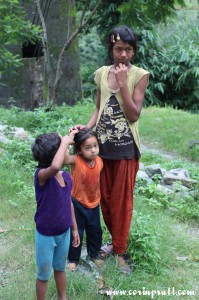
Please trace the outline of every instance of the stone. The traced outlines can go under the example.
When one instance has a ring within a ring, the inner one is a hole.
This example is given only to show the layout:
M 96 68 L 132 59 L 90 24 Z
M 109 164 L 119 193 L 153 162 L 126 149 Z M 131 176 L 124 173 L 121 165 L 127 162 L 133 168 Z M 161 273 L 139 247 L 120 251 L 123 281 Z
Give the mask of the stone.
M 27 139 L 28 135 L 28 134 L 24 129 L 19 127 L 20 128 L 15 128 L 14 137 L 14 138 L 23 139 L 21 140 Z
M 162 171 L 160 165 L 161 164 L 155 164 L 153 165 L 145 166 L 145 171 L 150 178 L 154 176 L 155 175 L 161 175 L 162 177 Z
M 173 169 L 169 171 L 167 171 L 163 177 L 163 180 L 164 184 L 172 185 L 174 183 L 178 181 L 182 183 L 182 185 L 187 186 L 185 187 L 192 188 L 193 186 L 193 185 L 197 184 L 197 181 L 192 179 L 191 180 L 189 176 L 188 171 L 182 168 L 178 168 L 180 169 Z
M 145 171 L 141 170 L 140 169 L 137 173 L 136 179 L 140 179 L 145 180 L 148 184 L 149 182 L 149 184 L 153 182 L 153 180 L 147 175 Z

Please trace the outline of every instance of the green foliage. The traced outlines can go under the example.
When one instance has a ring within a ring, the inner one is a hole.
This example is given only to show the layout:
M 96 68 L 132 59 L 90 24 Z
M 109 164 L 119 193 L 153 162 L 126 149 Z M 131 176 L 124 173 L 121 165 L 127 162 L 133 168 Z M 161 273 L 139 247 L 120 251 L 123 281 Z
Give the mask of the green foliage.
M 181 183 L 175 183 L 173 187 L 173 191 L 169 193 L 162 190 L 158 184 L 154 182 L 150 184 L 146 184 L 146 181 L 139 178 L 136 182 L 135 191 L 137 195 L 141 196 L 144 202 L 154 209 L 158 210 L 161 209 L 167 209 L 168 212 L 178 218 L 182 221 L 195 220 L 199 220 L 199 191 L 198 187 L 192 191 L 187 192 L 184 188 Z
M 197 50 L 199 35 L 199 28 L 197 19 L 190 16 L 191 19 L 183 20 L 183 15 L 181 14 L 176 24 L 176 21 L 165 27 L 154 28 L 154 31 L 150 31 L 144 30 L 140 32 L 139 37 L 140 41 L 139 42 L 138 54 L 135 63 L 139 61 L 139 65 L 150 71 L 150 84 L 146 94 L 146 105 L 158 105 L 162 106 L 169 105 L 174 107 L 198 112 L 199 108 L 198 102 L 199 100 L 199 53 Z M 186 30 L 187 36 L 183 35 Z M 186 39 L 188 35 L 190 39 Z
M 5 0 L 0 2 L 0 13 L 1 17 L 0 24 L 0 38 L 1 42 L 0 53 L 1 60 L 0 61 L 0 76 L 5 70 L 13 71 L 13 67 L 19 67 L 22 63 L 21 58 L 17 55 L 13 55 L 10 46 L 17 45 L 27 40 L 34 42 L 39 39 L 40 29 L 36 26 L 32 25 L 31 22 L 26 20 L 25 12 L 20 3 L 20 0 Z
M 83 97 L 86 98 L 90 98 L 91 100 L 95 100 L 96 94 L 96 85 L 94 81 L 94 73 L 96 69 L 103 65 L 104 59 L 105 55 L 106 57 L 106 52 L 104 47 L 102 44 L 95 27 L 91 29 L 89 33 L 81 35 L 79 42 L 81 61 L 81 71 L 83 87 Z
M 196 144 L 190 147 L 190 145 L 193 141 L 197 142 L 199 134 L 199 115 L 190 113 L 180 110 L 174 109 L 170 107 L 159 108 L 153 106 L 142 110 L 142 112 L 139 123 L 140 129 L 140 135 L 143 140 L 151 147 L 160 148 L 163 152 L 167 152 L 178 153 L 181 157 L 193 160 L 194 161 L 199 162 L 199 148 Z M 157 132 L 157 127 L 158 129 L 158 135 Z
M 158 185 L 154 182 L 150 184 L 146 184 L 146 183 L 144 180 L 140 179 L 136 181 L 136 189 L 139 195 L 142 195 L 144 200 L 145 201 L 151 206 L 154 208 L 168 208 L 170 203 L 169 196 L 166 192 L 161 191 L 157 186 Z
M 149 0 L 148 1 L 144 0 L 138 1 L 130 0 L 120 5 L 119 10 L 121 14 L 120 22 L 127 24 L 134 28 L 146 29 L 150 29 L 153 25 L 151 24 L 159 24 L 167 21 L 168 18 L 176 14 L 176 4 L 180 4 L 181 6 L 185 6 L 185 0 L 169 0 L 165 2 L 164 0 L 155 0 L 157 1 Z
M 157 233 L 153 227 L 151 218 L 148 216 L 134 212 L 133 222 L 130 233 L 129 237 L 128 246 L 128 252 L 135 266 L 139 266 L 144 267 L 150 270 L 153 269 L 157 271 L 160 262 L 159 247 L 159 243 Z
M 95 101 L 96 99 L 96 85 L 94 81 L 94 73 L 98 66 L 96 67 L 95 65 L 89 64 L 91 65 L 82 64 L 81 68 L 82 82 L 83 93 L 83 97 L 88 99 L 92 101 Z
M 178 108 L 197 112 L 199 108 L 198 102 L 199 98 L 199 55 L 197 50 L 198 46 L 199 33 L 198 20 L 196 15 L 197 11 L 192 10 L 191 13 L 185 9 L 178 12 L 176 7 L 180 9 L 186 5 L 187 10 L 193 3 L 189 1 L 176 1 L 170 0 L 166 2 L 162 0 L 154 1 L 147 1 L 147 6 L 145 0 L 139 1 L 124 1 L 117 0 L 113 1 L 103 1 L 97 14 L 92 24 L 96 26 L 101 41 L 103 41 L 104 46 L 107 46 L 107 36 L 112 27 L 121 24 L 125 24 L 133 28 L 138 33 L 138 53 L 133 63 L 150 71 L 150 81 L 149 86 L 146 92 L 146 97 L 145 105 L 158 105 L 163 106 L 168 105 Z M 93 81 L 88 74 L 92 68 L 89 59 L 89 63 L 85 62 L 83 69 L 83 79 L 85 91 L 85 96 L 93 97 L 94 91 Z M 192 149 L 193 157 L 196 149 Z M 106 64 L 106 55 L 103 63 Z M 153 26 L 158 23 L 160 26 Z M 89 82 L 91 91 L 89 92 Z M 98 55 L 102 52 L 97 51 Z
M 134 267 L 143 267 L 151 271 L 157 272 L 158 266 L 160 261 L 159 248 L 159 243 L 157 233 L 152 225 L 152 221 L 149 215 L 144 215 L 140 213 L 138 214 L 135 210 L 133 213 L 133 221 L 130 232 L 129 236 L 127 253 L 128 253 L 132 263 Z M 103 241 L 105 244 L 111 241 L 110 234 L 102 219 Z
M 32 160 L 31 149 L 30 151 L 31 142 L 24 142 L 24 140 L 21 140 L 15 139 L 5 144 L 5 150 L 7 150 L 8 156 L 10 159 L 17 160 L 21 165 L 25 165 L 30 163 Z
M 184 158 L 197 162 L 199 158 L 199 148 L 196 144 L 190 149 L 190 141 L 198 141 L 199 127 L 199 117 L 197 114 L 193 114 L 169 107 L 165 108 L 153 107 L 143 108 L 139 122 L 141 141 L 145 142 L 150 147 L 154 148 L 154 146 L 161 149 L 165 152 L 170 152 L 175 153 Z M 41 133 L 55 131 L 66 135 L 70 127 L 76 124 L 87 124 L 87 123 L 95 108 L 95 104 L 89 101 L 83 101 L 72 107 L 67 105 L 57 106 L 51 111 L 46 111 L 45 108 L 40 108 L 33 111 L 26 111 L 12 106 L 11 109 L 0 107 L 0 119 L 2 123 L 7 125 L 21 127 L 28 131 L 35 136 Z M 149 161 L 163 162 L 161 158 L 157 158 L 157 154 L 155 155 L 150 154 Z M 197 178 L 198 174 L 191 170 L 193 179 Z M 158 135 L 157 132 L 157 128 L 159 128 Z
M 191 222 L 185 222 L 191 218 L 179 218 L 186 223 L 180 222 L 176 217 L 176 207 L 174 214 L 168 210 L 151 207 L 145 199 L 144 192 L 140 194 L 136 189 L 134 200 L 135 211 L 133 218 L 128 248 L 133 258 L 133 274 L 127 277 L 119 272 L 115 257 L 111 257 L 106 260 L 104 266 L 96 271 L 85 274 L 84 270 L 72 273 L 67 270 L 67 295 L 69 299 L 99 299 L 97 275 L 103 276 L 106 287 L 110 287 L 114 290 L 131 290 L 135 288 L 142 291 L 144 286 L 149 290 L 165 290 L 165 287 L 173 287 L 177 290 L 194 290 L 198 293 L 197 279 L 199 274 L 198 267 L 198 250 L 199 244 L 197 236 L 193 238 L 190 234 L 193 230 Z M 34 229 L 35 199 L 33 185 L 34 168 L 32 162 L 28 162 L 27 155 L 30 159 L 29 142 L 22 141 L 27 144 L 24 148 L 20 142 L 12 142 L 12 146 L 0 144 L 1 157 L 0 162 L 1 174 L 0 178 L 1 196 L 0 222 L 1 232 L 0 262 L 1 268 L 1 299 L 23 299 L 24 292 L 31 299 L 35 299 L 35 276 L 36 272 L 35 257 Z M 13 107 L 9 110 L 0 107 L 0 120 L 8 125 L 24 127 L 30 131 L 33 136 L 48 130 L 57 130 L 61 133 L 67 133 L 69 126 L 79 123 L 86 124 L 94 108 L 94 104 L 90 102 L 79 103 L 73 107 L 65 106 L 55 107 L 54 111 L 46 112 L 43 108 L 32 112 L 19 110 Z M 167 168 L 187 167 L 192 177 L 198 178 L 199 170 L 197 165 L 186 161 L 168 161 L 157 155 L 143 153 L 142 162 L 159 163 Z M 172 109 L 154 108 L 149 113 L 153 116 L 159 117 L 165 125 L 164 115 L 167 119 L 169 113 L 175 120 L 180 114 L 180 128 L 183 134 L 187 125 L 187 115 L 194 119 L 196 125 L 195 116 Z M 48 284 L 48 292 L 47 299 L 56 299 L 56 289 L 52 276 Z M 150 140 L 155 142 L 162 129 L 160 122 L 155 126 L 161 129 L 155 132 L 149 131 Z M 103 235 L 104 241 L 111 241 L 107 228 Z M 150 121 L 144 129 L 153 128 L 155 120 Z M 187 257 L 185 261 L 178 261 L 178 256 Z M 198 219 L 194 219 L 196 223 L 194 224 L 197 234 L 198 226 Z M 199 192 L 197 187 L 197 194 L 193 200 L 197 202 Z M 145 119 L 150 119 L 147 108 Z M 178 195 L 179 187 L 176 187 L 176 198 Z M 168 138 L 161 135 L 160 141 Z M 183 214 L 184 205 L 179 214 Z M 194 134 L 191 130 L 189 138 Z M 153 185 L 158 183 L 157 177 Z M 186 198 L 187 202 L 191 200 Z M 136 296 L 135 299 L 141 298 Z
M 174 214 L 181 220 L 184 221 L 191 220 L 199 220 L 199 210 L 198 191 L 195 195 L 195 196 L 190 194 L 180 193 L 179 192 L 175 195 L 173 196 L 171 206 L 174 210 Z M 196 199 L 197 196 L 197 201 Z
M 180 6 L 185 6 L 184 0 L 170 0 L 165 2 L 164 0 L 158 0 L 154 2 L 153 0 L 148 1 L 144 0 L 132 0 L 128 1 L 116 0 L 112 0 L 110 1 L 102 1 L 100 6 L 91 23 L 91 25 L 96 26 L 101 38 L 105 41 L 107 38 L 108 33 L 112 28 L 120 23 L 125 24 L 131 26 L 136 29 L 151 28 L 154 23 L 158 23 L 165 22 L 168 17 L 174 15 L 176 11 L 176 4 L 180 4 Z M 84 4 L 84 1 L 78 1 L 78 10 L 82 10 L 82 4 Z M 93 3 L 93 1 L 90 2 Z

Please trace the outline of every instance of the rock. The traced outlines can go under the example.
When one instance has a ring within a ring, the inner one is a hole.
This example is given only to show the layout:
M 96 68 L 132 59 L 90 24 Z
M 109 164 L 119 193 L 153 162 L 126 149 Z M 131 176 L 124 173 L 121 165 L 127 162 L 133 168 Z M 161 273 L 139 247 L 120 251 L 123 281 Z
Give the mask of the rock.
M 141 170 L 140 169 L 137 173 L 137 175 L 136 179 L 140 179 L 145 180 L 148 184 L 149 182 L 149 184 L 153 182 L 153 180 L 147 175 L 145 171 Z
M 178 169 L 173 169 L 165 173 L 164 177 L 163 175 L 163 180 L 164 184 L 171 185 L 175 182 L 180 181 L 182 184 L 183 185 L 189 188 L 191 188 L 198 182 L 195 180 L 190 179 L 188 172 L 184 169 L 180 168 Z
M 14 134 L 14 138 L 22 139 L 23 140 L 27 139 L 28 135 L 28 133 L 22 128 L 16 128 Z
M 7 143 L 9 140 L 2 131 L 1 133 L 0 131 L 0 142 L 5 143 Z
M 160 165 L 161 164 L 155 164 L 153 165 L 145 166 L 145 171 L 150 178 L 154 176 L 155 175 L 159 175 L 163 176 L 162 171 Z
M 0 124 L 0 131 L 4 131 L 7 127 L 7 125 L 4 125 Z
M 139 163 L 139 170 L 145 170 L 144 164 L 140 162 Z
M 169 188 L 165 186 L 158 184 L 157 187 L 158 190 L 164 193 L 169 194 L 173 194 L 173 193 L 172 189 Z

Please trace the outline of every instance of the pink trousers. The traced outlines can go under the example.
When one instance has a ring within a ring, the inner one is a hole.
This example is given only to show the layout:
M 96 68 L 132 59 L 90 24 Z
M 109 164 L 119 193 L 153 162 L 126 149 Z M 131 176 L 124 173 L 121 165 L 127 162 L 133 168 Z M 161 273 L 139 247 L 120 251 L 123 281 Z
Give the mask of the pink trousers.
M 112 237 L 112 241 L 113 245 L 114 253 L 118 254 L 122 254 L 126 253 L 127 247 L 128 236 L 130 228 L 132 218 L 133 204 L 133 191 L 135 183 L 136 175 L 139 168 L 139 161 L 134 159 L 130 160 L 113 160 L 103 159 L 104 165 L 101 175 L 100 190 L 101 188 L 101 205 L 103 217 L 105 223 Z

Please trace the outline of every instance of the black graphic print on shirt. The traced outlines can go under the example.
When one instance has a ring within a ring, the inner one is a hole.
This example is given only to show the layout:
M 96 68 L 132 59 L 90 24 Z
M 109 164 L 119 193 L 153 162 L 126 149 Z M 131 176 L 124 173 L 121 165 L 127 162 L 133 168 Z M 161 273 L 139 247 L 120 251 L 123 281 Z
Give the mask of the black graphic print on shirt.
M 106 104 L 102 113 L 96 129 L 97 136 L 98 136 L 100 152 L 101 157 L 105 158 L 114 159 L 130 159 L 135 157 L 135 145 L 134 141 L 133 136 L 130 129 L 125 117 L 115 96 L 116 95 L 112 95 L 109 100 Z

